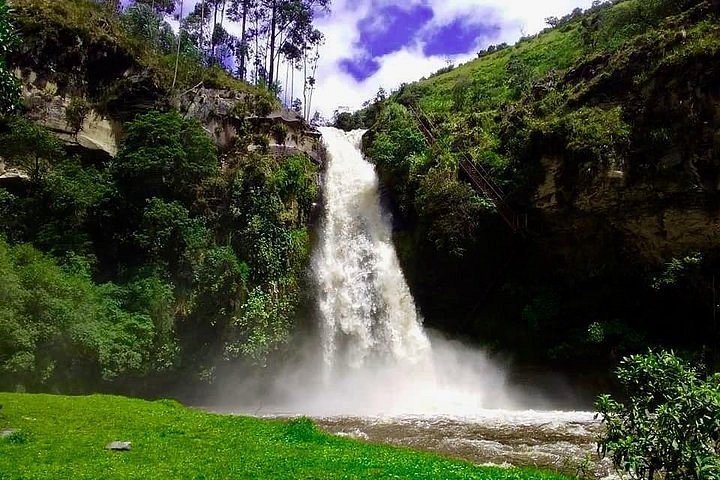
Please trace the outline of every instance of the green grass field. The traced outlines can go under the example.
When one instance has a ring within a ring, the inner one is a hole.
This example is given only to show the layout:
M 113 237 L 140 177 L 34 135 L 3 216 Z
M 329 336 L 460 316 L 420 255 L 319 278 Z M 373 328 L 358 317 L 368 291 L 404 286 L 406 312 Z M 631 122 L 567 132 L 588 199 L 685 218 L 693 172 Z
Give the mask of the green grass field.
M 484 468 L 430 454 L 414 452 L 406 449 L 362 443 L 321 433 L 306 419 L 284 422 L 218 415 L 188 409 L 173 401 L 147 401 L 109 396 L 75 397 L 0 393 L 0 430 L 9 428 L 18 429 L 15 433 L 0 440 L 0 480 L 64 479 L 204 479 L 436 479 L 563 480 L 568 478 L 557 474 L 524 470 Z M 113 440 L 131 441 L 133 446 L 130 452 L 110 452 L 103 447 Z

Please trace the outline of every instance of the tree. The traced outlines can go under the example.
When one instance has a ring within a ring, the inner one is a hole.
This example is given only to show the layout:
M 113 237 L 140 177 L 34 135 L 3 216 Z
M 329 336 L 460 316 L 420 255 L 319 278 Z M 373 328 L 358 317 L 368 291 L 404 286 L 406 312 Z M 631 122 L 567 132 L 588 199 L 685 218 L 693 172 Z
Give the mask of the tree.
M 560 25 L 561 22 L 559 18 L 555 16 L 553 16 L 545 18 L 545 23 L 549 25 L 551 28 L 555 28 Z
M 663 352 L 657 353 L 651 352 L 646 355 L 636 355 L 624 359 L 616 372 L 624 393 L 625 403 L 618 402 L 608 395 L 600 396 L 596 406 L 605 428 L 598 442 L 598 449 L 603 456 L 609 455 L 616 468 L 636 480 L 677 479 L 716 480 L 720 477 L 720 374 L 705 376 L 671 353 Z
M 9 131 L 0 135 L 0 145 L 3 145 L 3 156 L 11 165 L 15 165 L 23 169 L 29 176 L 33 184 L 38 185 L 51 164 L 62 159 L 65 155 L 62 146 L 58 139 L 46 129 L 28 120 L 21 118 L 14 118 L 8 123 Z
M 182 31 L 178 32 L 177 44 L 177 48 L 175 65 L 172 85 L 172 89 L 175 89 L 177 79 L 179 64 L 180 55 L 182 39 Z M 179 19 L 182 20 L 183 14 L 184 0 L 180 0 L 180 8 Z
M 185 119 L 175 111 L 167 113 L 153 112 L 140 116 L 128 126 L 126 138 L 118 155 L 111 166 L 111 171 L 120 192 L 132 205 L 144 206 L 146 200 L 154 197 L 182 202 L 186 206 L 191 205 L 202 182 L 219 171 L 219 166 L 214 145 L 198 122 Z
M 14 28 L 10 21 L 10 17 L 11 11 L 5 0 L 0 0 L 0 117 L 12 114 L 17 111 L 19 104 L 20 89 L 17 81 L 12 73 L 8 68 L 6 64 L 6 56 L 17 43 L 18 41 Z
M 245 80 L 247 67 L 246 63 L 249 57 L 249 47 L 248 20 L 251 10 L 256 8 L 257 0 L 232 0 L 229 10 L 230 19 L 241 24 L 241 33 L 238 47 L 236 51 L 239 62 L 238 67 L 238 73 L 241 79 Z
M 158 14 L 170 14 L 174 13 L 176 8 L 176 4 L 175 0 L 136 0 L 136 4 L 145 5 L 151 8 L 151 10 Z

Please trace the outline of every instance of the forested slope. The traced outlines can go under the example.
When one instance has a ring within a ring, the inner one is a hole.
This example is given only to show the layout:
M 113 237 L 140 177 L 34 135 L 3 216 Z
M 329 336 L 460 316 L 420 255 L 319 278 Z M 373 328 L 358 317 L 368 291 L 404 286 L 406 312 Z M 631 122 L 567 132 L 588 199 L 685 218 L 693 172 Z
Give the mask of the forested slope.
M 713 272 L 717 271 L 720 222 L 718 207 L 720 176 L 720 27 L 717 2 L 625 1 L 598 3 L 588 11 L 549 20 L 555 27 L 510 47 L 503 45 L 478 53 L 481 58 L 401 88 L 387 99 L 380 99 L 347 121 L 372 127 L 365 140 L 366 153 L 377 163 L 396 214 L 398 246 L 428 324 L 454 331 L 530 360 L 591 368 L 615 362 L 622 354 L 660 344 L 717 359 L 718 330 L 713 297 Z M 528 215 L 528 229 L 513 235 L 489 199 L 473 190 L 458 165 L 465 158 L 487 171 L 517 215 Z M 436 142 L 421 129 L 413 112 L 428 116 Z
M 234 78 L 217 65 L 203 60 L 192 44 L 176 37 L 150 9 L 131 9 L 123 13 L 91 0 L 23 0 L 1 10 L 2 23 L 18 33 L 6 58 L 8 66 L 20 80 L 18 95 L 3 111 L 0 123 L 0 300 L 0 388 L 76 392 L 106 390 L 145 393 L 165 391 L 175 382 L 211 381 L 217 366 L 240 359 L 263 362 L 267 353 L 281 347 L 290 334 L 300 305 L 305 268 L 310 257 L 310 212 L 318 194 L 318 166 L 308 154 L 281 146 L 290 133 L 285 125 L 251 122 L 280 106 L 272 93 Z

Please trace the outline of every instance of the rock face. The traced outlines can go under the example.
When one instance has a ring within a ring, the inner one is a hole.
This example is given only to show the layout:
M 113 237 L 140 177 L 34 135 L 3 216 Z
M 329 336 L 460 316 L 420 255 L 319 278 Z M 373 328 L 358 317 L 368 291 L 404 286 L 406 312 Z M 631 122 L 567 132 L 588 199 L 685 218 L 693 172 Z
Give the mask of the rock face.
M 300 152 L 307 154 L 317 162 L 321 162 L 322 157 L 319 132 L 309 126 L 302 117 L 289 110 L 278 110 L 265 115 L 249 114 L 258 107 L 253 104 L 255 99 L 242 92 L 204 88 L 200 87 L 184 93 L 174 101 L 174 106 L 188 117 L 198 120 L 213 139 L 221 151 L 229 151 L 240 137 L 249 134 L 249 132 L 262 134 L 268 137 L 270 150 L 279 155 L 285 155 Z M 277 139 L 273 132 L 281 124 L 288 130 L 282 140 Z
M 0 438 L 6 438 L 11 436 L 16 433 L 17 433 L 18 430 L 14 429 L 5 429 L 0 431 Z
M 590 238 L 623 238 L 623 245 L 646 262 L 656 264 L 664 261 L 671 257 L 683 255 L 692 250 L 707 250 L 720 246 L 720 208 L 714 200 L 715 194 L 679 184 L 663 184 L 650 179 L 631 184 L 616 178 L 604 177 L 598 179 L 592 188 L 576 190 L 564 187 L 563 171 L 564 159 L 547 157 L 541 160 L 545 174 L 532 202 L 542 217 L 542 222 L 552 228 L 544 230 L 545 234 L 559 238 L 566 237 L 569 244 L 571 239 Z M 558 241 L 559 246 L 566 242 Z
M 90 110 L 83 123 L 81 130 L 75 135 L 66 119 L 66 110 L 71 101 L 68 96 L 60 92 L 57 84 L 41 77 L 33 71 L 23 72 L 16 69 L 16 75 L 21 81 L 23 88 L 22 92 L 25 105 L 28 109 L 28 117 L 52 131 L 62 140 L 68 144 L 77 146 L 90 150 L 104 152 L 113 158 L 117 153 L 121 136 L 121 124 L 117 121 L 104 116 L 94 109 Z
M 172 102 L 174 107 L 187 117 L 197 119 L 222 152 L 229 151 L 240 137 L 251 133 L 264 133 L 271 139 L 270 146 L 278 155 L 300 152 L 306 153 L 317 161 L 321 159 L 319 133 L 308 126 L 300 116 L 294 121 L 286 121 L 282 111 L 262 117 L 248 115 L 255 98 L 243 92 L 198 87 L 180 95 Z M 28 109 L 27 116 L 50 130 L 67 144 L 114 157 L 117 153 L 123 137 L 123 119 L 130 113 L 117 111 L 115 116 L 100 113 L 97 108 L 91 108 L 77 136 L 66 120 L 66 111 L 73 98 L 61 91 L 57 84 L 31 70 L 16 69 L 15 73 L 21 82 L 24 103 Z M 284 143 L 272 142 L 271 132 L 275 124 L 284 124 L 289 129 Z M 137 98 L 138 104 L 131 108 L 131 101 L 124 107 L 132 109 L 143 103 L 142 98 Z M 152 99 L 159 93 L 147 93 L 143 98 Z M 147 110 L 152 109 L 152 101 L 148 100 Z
M 241 92 L 226 90 L 209 89 L 200 87 L 184 93 L 174 101 L 176 108 L 188 117 L 193 118 L 199 121 L 221 150 L 229 149 L 242 131 L 242 123 L 245 116 L 246 106 L 251 100 L 247 95 Z

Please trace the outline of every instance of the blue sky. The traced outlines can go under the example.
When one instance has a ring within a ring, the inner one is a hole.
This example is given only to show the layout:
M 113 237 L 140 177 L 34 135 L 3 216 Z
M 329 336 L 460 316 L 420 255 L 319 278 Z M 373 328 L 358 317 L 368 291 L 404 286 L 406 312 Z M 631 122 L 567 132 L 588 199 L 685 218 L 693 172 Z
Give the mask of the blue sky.
M 478 50 L 492 44 L 504 42 L 514 43 L 521 35 L 535 33 L 545 27 L 544 18 L 551 16 L 562 16 L 577 7 L 588 8 L 593 0 L 407 0 L 402 2 L 383 0 L 334 0 L 332 13 L 319 21 L 318 26 L 326 36 L 318 76 L 317 108 L 328 117 L 339 105 L 355 110 L 382 86 L 388 91 L 398 87 L 401 83 L 414 81 L 443 67 L 448 61 L 456 64 L 474 58 Z
M 449 62 L 457 64 L 474 58 L 478 50 L 502 42 L 514 43 L 522 34 L 533 34 L 545 27 L 544 18 L 551 16 L 562 16 L 577 7 L 588 8 L 593 0 L 409 0 L 401 1 L 379 0 L 333 0 L 331 13 L 318 20 L 317 25 L 327 38 L 322 48 L 313 107 L 329 118 L 338 106 L 355 111 L 366 100 L 373 97 L 381 86 L 390 92 L 404 82 L 412 82 L 443 67 Z M 198 0 L 185 0 L 185 12 L 189 11 Z M 296 86 L 295 92 L 301 91 L 301 87 Z

